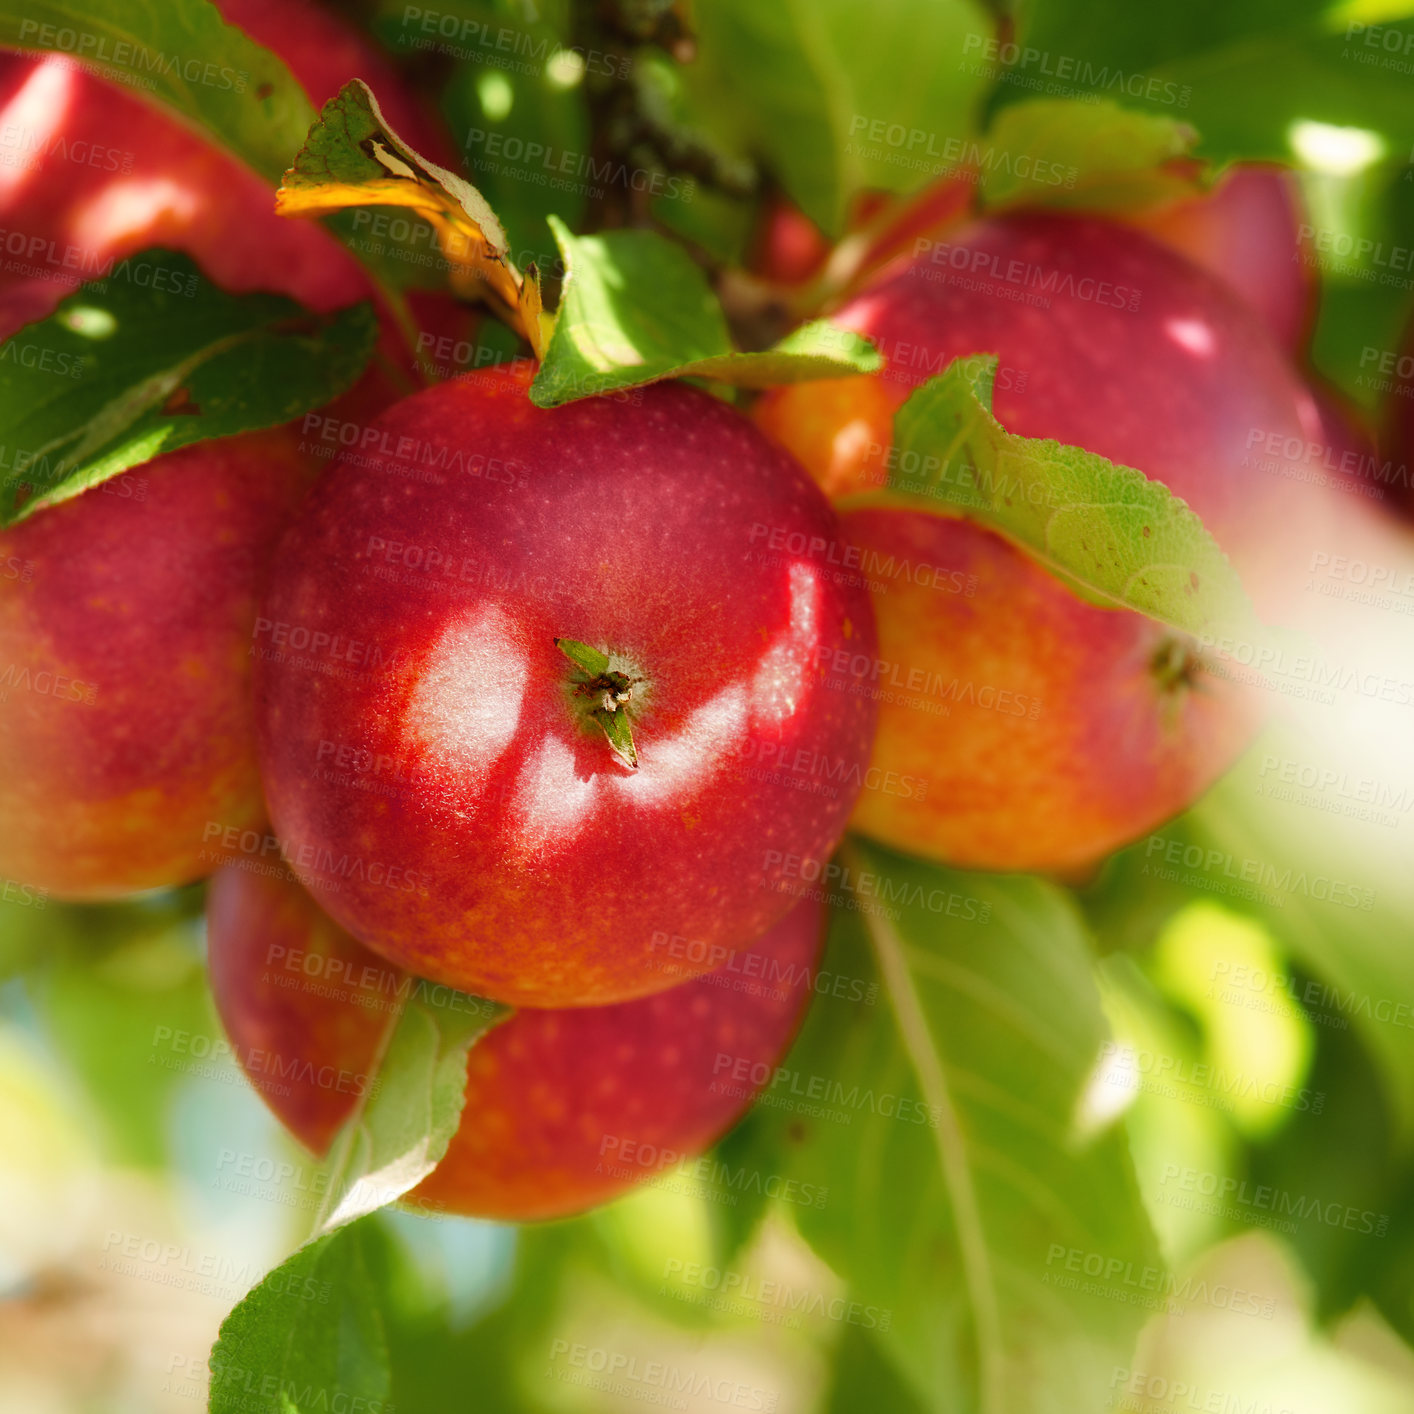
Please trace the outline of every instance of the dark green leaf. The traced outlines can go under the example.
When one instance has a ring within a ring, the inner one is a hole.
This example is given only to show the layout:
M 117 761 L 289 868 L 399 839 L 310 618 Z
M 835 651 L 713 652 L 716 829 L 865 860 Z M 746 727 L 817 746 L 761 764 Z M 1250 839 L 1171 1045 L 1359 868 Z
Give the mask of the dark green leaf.
M 352 385 L 364 367 L 378 334 L 372 306 L 360 304 L 329 315 L 314 314 L 281 295 L 226 293 L 204 278 L 188 256 L 155 249 L 126 259 L 64 300 L 53 315 L 14 336 L 53 355 L 44 366 L 82 367 L 78 378 L 54 378 L 36 360 L 0 360 L 0 425 L 5 443 L 15 450 L 0 482 L 0 524 L 8 524 L 75 495 L 154 456 L 207 439 L 278 425 L 329 401 Z
M 969 0 L 898 0 L 883 6 L 860 5 L 850 0 L 715 0 L 695 10 L 700 28 L 699 62 L 683 73 L 698 120 L 735 139 L 739 149 L 762 156 L 775 169 L 788 193 L 823 230 L 838 236 L 852 198 L 868 188 L 907 193 L 960 166 L 966 138 L 975 131 L 975 109 L 988 80 L 969 56 L 994 30 L 993 18 Z
M 302 88 L 279 58 L 250 40 L 238 27 L 225 23 L 216 5 L 206 0 L 0 0 L 0 43 L 7 47 L 63 53 L 94 67 L 137 96 L 151 95 L 200 127 L 274 185 L 300 145 L 315 114 Z
M 1028 99 L 1037 85 L 1046 83 L 1071 97 L 1097 93 L 1192 123 L 1202 136 L 1198 151 L 1210 158 L 1291 160 L 1291 125 L 1304 120 L 1370 129 L 1382 135 L 1395 153 L 1406 154 L 1414 143 L 1414 105 L 1409 104 L 1409 52 L 1402 48 L 1411 27 L 1396 14 L 1386 23 L 1378 12 L 1363 23 L 1355 9 L 1317 0 L 1252 0 L 1240 5 L 1221 0 L 1159 0 L 1139 7 L 1116 0 L 1054 0 L 1031 8 L 1004 65 L 999 52 L 989 56 L 989 67 L 998 78 L 997 99 L 1009 103 Z
M 547 408 L 580 398 L 650 383 L 666 377 L 699 376 L 748 387 L 876 371 L 882 361 L 862 337 L 821 321 L 801 327 L 774 348 L 760 353 L 733 352 L 725 318 L 701 271 L 683 250 L 651 231 L 619 231 L 577 238 L 558 220 L 551 221 L 567 267 L 566 284 L 547 353 L 530 391 L 533 402 Z

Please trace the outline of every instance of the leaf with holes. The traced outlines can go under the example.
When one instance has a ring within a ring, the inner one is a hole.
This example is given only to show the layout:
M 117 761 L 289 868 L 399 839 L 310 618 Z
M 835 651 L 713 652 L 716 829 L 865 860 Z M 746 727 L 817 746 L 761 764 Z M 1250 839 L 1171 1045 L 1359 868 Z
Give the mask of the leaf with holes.
M 524 278 L 508 258 L 506 236 L 496 215 L 472 183 L 415 152 L 388 124 L 371 89 L 355 78 L 325 105 L 277 192 L 276 211 L 288 217 L 317 217 L 369 206 L 403 207 L 423 219 L 436 237 L 451 289 L 464 297 L 487 299 L 495 310 L 521 330 L 539 355 L 545 346 L 538 277 L 531 270 Z M 354 250 L 367 256 L 366 242 L 354 240 Z M 392 261 L 379 263 L 385 272 Z
M 332 400 L 355 382 L 373 351 L 378 324 L 371 306 L 363 303 L 328 315 L 312 313 L 283 295 L 231 295 L 206 280 L 188 256 L 154 249 L 123 260 L 62 302 L 52 317 L 23 328 L 0 348 L 0 440 L 9 451 L 0 478 L 0 525 L 13 523 L 49 505 L 61 502 L 153 457 L 200 441 L 279 425 Z
M 1058 889 L 1034 878 L 965 874 L 930 866 L 860 843 L 845 849 L 836 886 L 852 890 L 858 913 L 838 912 L 822 971 L 864 986 L 817 997 L 800 1039 L 756 1112 L 755 1123 L 776 1129 L 772 1154 L 758 1134 L 751 1162 L 829 1190 L 828 1204 L 790 1208 L 804 1236 L 848 1284 L 863 1321 L 930 1410 L 1062 1414 L 1103 1406 L 1116 1366 L 1128 1365 L 1134 1337 L 1149 1310 L 1160 1305 L 1166 1275 L 1138 1192 L 1124 1132 L 1105 1126 L 1114 1095 L 1095 1081 L 1107 1037 L 1085 937 L 1072 904 Z M 877 1005 L 848 999 L 879 982 Z

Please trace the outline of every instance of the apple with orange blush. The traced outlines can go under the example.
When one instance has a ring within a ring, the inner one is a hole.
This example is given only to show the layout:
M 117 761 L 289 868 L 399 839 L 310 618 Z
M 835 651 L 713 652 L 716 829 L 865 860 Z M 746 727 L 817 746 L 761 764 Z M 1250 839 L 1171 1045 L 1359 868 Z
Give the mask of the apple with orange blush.
M 264 816 L 249 707 L 251 631 L 257 594 L 275 541 L 313 476 L 297 427 L 200 443 L 149 463 L 0 533 L 0 875 L 73 899 L 109 898 L 201 877 L 215 865 L 206 846 L 212 826 L 254 828 Z M 0 285 L 0 334 L 48 314 L 77 283 L 102 273 L 113 260 L 158 243 L 184 250 L 224 289 L 280 291 L 322 312 L 369 296 L 369 283 L 349 254 L 321 226 L 276 217 L 271 187 L 175 118 L 62 57 L 0 59 L 0 120 L 26 144 L 25 161 L 0 167 L 0 219 L 25 238 L 30 274 L 8 274 Z M 383 59 L 332 14 L 310 3 L 273 7 L 256 0 L 228 0 L 223 12 L 283 55 L 318 103 L 356 74 L 373 80 L 392 119 L 434 146 L 438 141 Z M 365 416 L 400 390 L 363 380 L 358 408 Z
M 1160 481 L 1197 511 L 1241 573 L 1259 609 L 1278 619 L 1293 609 L 1301 570 L 1290 547 L 1323 535 L 1338 496 L 1315 485 L 1269 473 L 1254 450 L 1271 441 L 1305 447 L 1320 434 L 1316 407 L 1263 323 L 1211 275 L 1134 230 L 1093 218 L 1028 213 L 974 223 L 864 288 L 833 317 L 875 341 L 887 362 L 881 374 L 770 390 L 756 405 L 757 423 L 802 459 L 835 499 L 873 591 L 884 671 L 874 768 L 926 779 L 923 799 L 867 794 L 853 819 L 859 829 L 897 847 L 969 867 L 1078 871 L 1183 809 L 1232 762 L 1256 728 L 1255 705 L 1189 641 L 1138 614 L 1088 604 L 993 533 L 970 522 L 908 510 L 850 509 L 850 496 L 874 491 L 887 481 L 893 415 L 912 390 L 959 356 L 982 352 L 999 356 L 994 412 L 1010 432 L 1077 445 Z M 936 592 L 961 578 L 974 586 L 968 594 Z

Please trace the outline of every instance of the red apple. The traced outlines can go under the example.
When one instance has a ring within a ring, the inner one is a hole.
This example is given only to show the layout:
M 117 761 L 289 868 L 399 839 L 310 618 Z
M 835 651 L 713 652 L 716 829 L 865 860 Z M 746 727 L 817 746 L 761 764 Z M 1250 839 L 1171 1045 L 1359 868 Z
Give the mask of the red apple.
M 0 55 L 0 142 L 8 159 L 0 167 L 0 219 L 9 266 L 0 285 L 0 334 L 45 315 L 78 284 L 98 277 L 116 260 L 155 244 L 189 253 L 215 282 L 230 291 L 273 290 L 324 312 L 368 296 L 369 283 L 353 256 L 319 223 L 276 216 L 270 185 L 161 106 L 145 101 L 143 89 L 100 79 L 61 53 L 39 57 Z M 313 0 L 221 0 L 222 14 L 282 57 L 318 108 L 353 76 L 368 80 L 390 121 L 413 145 L 440 162 L 451 160 L 446 141 L 405 92 L 388 62 L 354 31 Z
M 832 564 L 839 525 L 815 485 L 728 405 L 683 385 L 666 384 L 541 411 L 527 399 L 528 365 L 445 383 L 403 401 L 376 422 L 377 442 L 327 474 L 283 548 L 256 634 L 262 769 L 273 821 L 297 872 L 325 908 L 360 940 L 416 973 L 518 1005 L 589 1005 L 629 999 L 665 985 L 654 958 L 664 936 L 738 947 L 780 918 L 790 903 L 781 888 L 789 855 L 825 857 L 837 842 L 863 778 L 875 713 L 866 698 L 826 688 L 823 662 L 843 650 L 873 653 L 873 625 L 866 593 Z M 556 640 L 585 644 L 613 660 L 600 675 L 577 669 Z M 608 733 L 631 721 L 636 769 Z
M 1140 213 L 1119 213 L 1119 218 L 1137 227 L 1225 281 L 1262 317 L 1279 343 L 1295 355 L 1303 351 L 1314 321 L 1317 288 L 1315 258 L 1303 240 L 1304 211 L 1296 173 L 1286 168 L 1261 164 L 1236 164 L 1225 173 L 1210 192 Z
M 805 901 L 721 970 L 650 997 L 606 1007 L 517 1011 L 480 1039 L 470 1053 L 463 1121 L 438 1169 L 409 1196 L 411 1202 L 454 1213 L 518 1221 L 562 1217 L 607 1200 L 701 1152 L 737 1121 L 787 1050 L 815 984 L 824 910 Z M 239 1063 L 278 1118 L 307 1146 L 322 1154 L 367 1087 L 380 1040 L 395 1008 L 418 982 L 359 945 L 318 910 L 307 894 L 285 878 L 227 867 L 214 876 L 208 899 L 208 948 L 214 998 Z
M 248 705 L 250 635 L 257 589 L 269 551 L 309 478 L 292 429 L 205 443 L 160 458 L 0 535 L 0 874 L 71 898 L 104 898 L 199 877 L 212 869 L 209 839 L 257 824 L 263 812 Z M 277 289 L 321 310 L 367 296 L 369 285 L 350 256 L 320 226 L 274 216 L 271 187 L 166 114 L 62 59 L 0 59 L 0 140 L 15 160 L 0 166 L 0 224 L 12 263 L 0 279 L 0 336 L 48 313 L 70 289 L 122 255 L 158 242 L 184 249 L 228 289 Z M 383 62 L 324 12 L 306 4 L 282 6 L 280 24 L 269 6 L 233 0 L 226 10 L 284 52 L 318 100 L 355 72 L 376 77 L 394 122 L 415 122 L 415 107 L 397 95 Z M 392 398 L 365 379 L 360 397 Z
M 1131 229 L 1092 219 L 1028 214 L 978 223 L 867 288 L 834 317 L 877 341 L 888 362 L 880 376 L 772 390 L 757 405 L 760 424 L 801 457 L 833 495 L 844 495 L 884 480 L 893 413 L 911 390 L 960 355 L 988 351 L 1000 356 L 994 411 L 1011 432 L 1077 444 L 1164 482 L 1196 509 L 1237 564 L 1264 609 L 1279 614 L 1293 607 L 1306 542 L 1326 524 L 1334 492 L 1270 469 L 1260 455 L 1270 444 L 1308 446 L 1320 433 L 1315 407 L 1264 327 L 1214 278 Z M 870 511 L 844 517 L 873 589 L 880 644 L 878 663 L 840 674 L 880 693 L 880 724 L 872 766 L 886 777 L 923 779 L 926 792 L 867 793 L 854 818 L 858 828 L 901 848 L 980 868 L 1079 869 L 1185 807 L 1232 759 L 1252 730 L 1252 710 L 1184 639 L 1135 614 L 1092 607 L 977 525 L 907 512 Z
M 95 899 L 190 880 L 210 872 L 217 858 L 206 851 L 215 824 L 253 827 L 263 814 L 250 717 L 250 637 L 258 587 L 273 545 L 309 477 L 291 436 L 281 431 L 209 442 L 173 452 L 0 533 L 0 875 L 51 890 L 56 896 Z

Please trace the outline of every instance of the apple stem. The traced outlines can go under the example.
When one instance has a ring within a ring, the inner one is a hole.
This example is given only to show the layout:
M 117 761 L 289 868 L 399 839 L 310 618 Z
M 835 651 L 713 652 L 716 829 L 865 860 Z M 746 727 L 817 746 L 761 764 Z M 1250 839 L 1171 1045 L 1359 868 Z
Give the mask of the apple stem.
M 639 763 L 631 726 L 631 709 L 634 687 L 640 680 L 614 668 L 608 654 L 576 640 L 556 637 L 554 643 L 579 671 L 571 677 L 574 698 L 593 704 L 580 712 L 601 729 L 614 753 L 635 771 Z

